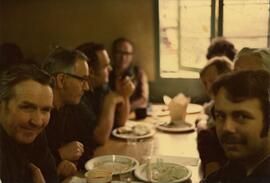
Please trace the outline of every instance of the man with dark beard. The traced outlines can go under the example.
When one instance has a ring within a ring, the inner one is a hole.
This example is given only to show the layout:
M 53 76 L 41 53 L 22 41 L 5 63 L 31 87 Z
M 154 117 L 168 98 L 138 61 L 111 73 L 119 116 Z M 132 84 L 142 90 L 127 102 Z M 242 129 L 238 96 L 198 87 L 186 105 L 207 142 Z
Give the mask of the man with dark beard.
M 270 137 L 269 133 L 270 115 L 270 76 L 268 72 L 263 70 L 258 70 L 256 71 L 243 71 L 227 75 L 221 78 L 214 84 L 212 89 L 214 97 L 215 103 L 213 114 L 216 124 L 216 132 L 221 145 L 225 152 L 226 156 L 229 160 L 226 165 L 206 178 L 202 183 L 270 183 Z

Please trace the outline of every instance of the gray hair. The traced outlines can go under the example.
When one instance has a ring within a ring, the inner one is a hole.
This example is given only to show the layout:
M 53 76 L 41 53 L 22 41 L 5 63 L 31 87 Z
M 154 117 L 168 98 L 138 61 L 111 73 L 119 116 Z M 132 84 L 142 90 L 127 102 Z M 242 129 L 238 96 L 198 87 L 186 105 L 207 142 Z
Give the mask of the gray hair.
M 240 50 L 238 54 L 236 56 L 234 61 L 237 61 L 240 57 L 245 56 L 256 56 L 260 58 L 263 64 L 269 72 L 270 70 L 270 49 L 268 48 L 252 48 L 244 47 L 244 48 Z
M 76 50 L 70 50 L 62 48 L 56 48 L 46 59 L 44 64 L 43 67 L 46 71 L 53 75 L 59 73 L 73 73 L 74 71 L 74 65 L 76 61 L 76 60 L 81 59 L 79 60 L 84 60 L 88 61 L 88 59 L 86 55 L 80 51 Z

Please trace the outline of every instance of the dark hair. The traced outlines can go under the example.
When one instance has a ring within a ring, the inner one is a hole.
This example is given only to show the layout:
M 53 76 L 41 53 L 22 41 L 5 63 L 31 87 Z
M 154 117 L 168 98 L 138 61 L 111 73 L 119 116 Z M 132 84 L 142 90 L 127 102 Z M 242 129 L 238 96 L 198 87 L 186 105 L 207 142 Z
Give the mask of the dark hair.
M 114 63 L 115 59 L 116 58 L 114 58 L 117 52 L 117 49 L 118 45 L 124 42 L 125 42 L 129 43 L 133 48 L 134 46 L 134 45 L 132 41 L 126 38 L 122 37 L 121 37 L 119 38 L 118 38 L 113 41 L 111 50 L 112 60 Z
M 206 57 L 208 60 L 216 56 L 226 56 L 232 61 L 233 61 L 236 54 L 236 50 L 233 44 L 229 41 L 222 37 L 218 37 L 214 39 L 213 39 L 209 47 L 208 48 Z
M 235 65 L 236 66 L 238 62 L 241 57 L 251 57 L 253 56 L 258 58 L 262 63 L 268 71 L 270 71 L 270 49 L 268 48 L 254 48 L 244 47 L 239 51 L 235 57 L 234 61 Z M 255 59 L 253 62 L 257 62 Z
M 270 124 L 270 75 L 268 71 L 262 70 L 258 70 L 254 71 L 248 70 L 250 71 L 243 71 L 235 72 L 225 75 L 217 80 L 212 86 L 212 90 L 214 95 L 216 96 L 221 88 L 224 88 L 230 101 L 237 103 L 237 102 L 241 102 L 245 100 L 254 98 L 259 99 L 263 113 L 263 117 L 264 127 L 262 131 L 261 136 L 263 137 L 267 135 Z
M 123 42 L 127 42 L 133 46 L 133 42 L 130 40 L 126 38 L 122 37 L 115 39 L 112 44 L 112 53 L 115 53 L 118 45 L 119 44 Z
M 215 57 L 213 58 L 212 58 L 206 66 L 202 68 L 202 70 L 200 72 L 200 76 L 204 75 L 208 68 L 211 68 L 209 67 L 214 66 L 216 69 L 218 74 L 221 75 L 219 74 L 224 74 L 232 71 L 233 66 L 231 62 L 230 62 L 228 58 L 224 57 Z
M 0 100 L 3 101 L 9 101 L 9 99 L 13 97 L 14 93 L 13 88 L 19 83 L 28 80 L 33 80 L 43 85 L 51 85 L 51 78 L 49 74 L 45 71 L 41 69 L 34 65 L 21 64 L 19 65 L 10 67 L 10 68 L 2 72 L 0 78 Z
M 89 61 L 88 60 L 89 66 L 94 70 L 92 71 L 96 72 L 100 69 L 100 65 L 101 65 L 99 60 L 98 59 L 97 52 L 100 51 L 105 50 L 105 49 L 104 45 L 98 43 L 90 42 L 88 43 L 86 43 L 82 44 L 75 49 L 82 51 L 80 52 L 82 52 L 88 57 Z
M 79 59 L 88 61 L 88 59 L 86 55 L 80 51 L 76 50 L 70 50 L 66 49 L 59 47 L 61 48 L 56 48 L 46 59 L 44 65 L 43 63 L 43 68 L 48 72 L 51 74 L 55 74 L 63 72 L 66 73 L 70 73 L 74 72 L 74 65 L 78 58 Z

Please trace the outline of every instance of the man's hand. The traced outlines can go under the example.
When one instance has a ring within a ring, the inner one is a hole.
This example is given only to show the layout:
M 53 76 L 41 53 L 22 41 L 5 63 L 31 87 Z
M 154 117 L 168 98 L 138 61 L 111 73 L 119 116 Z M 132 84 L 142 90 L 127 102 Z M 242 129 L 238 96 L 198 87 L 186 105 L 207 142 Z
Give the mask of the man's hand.
M 84 145 L 81 143 L 77 141 L 73 141 L 59 148 L 58 151 L 62 160 L 66 160 L 73 161 L 77 160 L 81 157 L 84 152 Z
M 111 91 L 105 96 L 104 105 L 104 106 L 108 106 L 108 107 L 113 105 L 113 106 L 117 104 L 120 104 L 124 102 L 123 97 L 116 92 L 112 91 Z
M 44 178 L 40 169 L 32 163 L 29 164 L 30 168 L 30 169 L 32 173 L 32 178 L 34 183 L 44 183 L 46 182 Z
M 123 79 L 117 79 L 116 84 L 116 91 L 122 96 L 126 98 L 128 98 L 133 94 L 135 87 L 135 86 L 131 80 L 130 77 L 127 76 Z
M 57 171 L 58 175 L 61 175 L 65 177 L 70 176 L 75 174 L 77 170 L 77 168 L 75 164 L 69 161 L 65 160 L 64 160 L 60 162 L 57 167 Z

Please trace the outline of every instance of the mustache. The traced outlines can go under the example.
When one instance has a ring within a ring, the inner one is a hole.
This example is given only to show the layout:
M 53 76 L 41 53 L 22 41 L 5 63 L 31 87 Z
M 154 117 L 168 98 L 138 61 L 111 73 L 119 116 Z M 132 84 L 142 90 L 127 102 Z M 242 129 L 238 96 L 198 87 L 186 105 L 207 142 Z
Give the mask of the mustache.
M 230 133 L 223 133 L 220 138 L 220 142 L 223 144 L 245 144 L 247 143 L 246 139 L 240 137 Z

